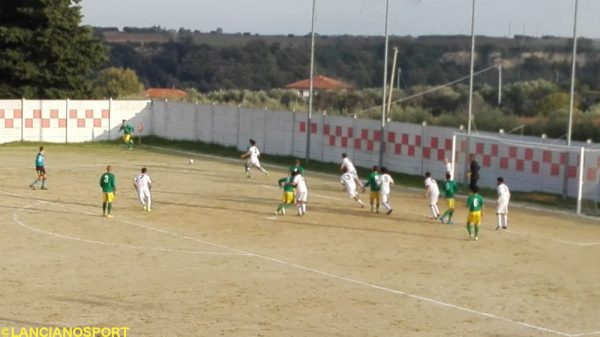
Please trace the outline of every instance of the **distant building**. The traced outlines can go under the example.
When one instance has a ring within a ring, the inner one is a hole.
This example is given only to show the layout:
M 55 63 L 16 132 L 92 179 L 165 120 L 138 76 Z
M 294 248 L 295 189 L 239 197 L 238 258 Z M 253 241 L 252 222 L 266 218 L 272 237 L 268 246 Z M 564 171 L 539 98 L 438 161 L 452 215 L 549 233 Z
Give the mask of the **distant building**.
M 180 100 L 186 97 L 187 93 L 181 90 L 176 89 L 162 88 L 150 88 L 145 91 L 145 97 L 152 99 L 163 99 Z
M 340 81 L 324 76 L 317 76 L 313 78 L 313 91 L 330 90 L 347 90 L 354 88 L 350 84 Z M 288 89 L 297 90 L 302 97 L 309 97 L 310 79 L 303 80 L 286 85 L 285 88 Z

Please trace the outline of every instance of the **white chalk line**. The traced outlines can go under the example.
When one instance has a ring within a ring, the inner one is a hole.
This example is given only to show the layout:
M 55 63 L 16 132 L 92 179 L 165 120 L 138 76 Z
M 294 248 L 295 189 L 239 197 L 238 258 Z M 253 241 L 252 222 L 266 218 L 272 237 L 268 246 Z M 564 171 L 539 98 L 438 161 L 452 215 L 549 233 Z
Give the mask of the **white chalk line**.
M 13 222 L 22 227 L 35 232 L 63 239 L 93 244 L 106 246 L 126 248 L 140 250 L 147 250 L 160 252 L 177 253 L 200 255 L 211 255 L 234 256 L 245 255 L 243 254 L 218 252 L 174 249 L 145 246 L 141 246 L 94 240 L 87 239 L 43 230 L 29 225 L 19 219 L 19 214 L 37 204 L 44 203 L 52 204 L 62 208 L 68 208 L 55 203 L 42 200 L 36 200 L 36 202 L 20 208 L 13 213 L 12 216 Z M 146 228 L 150 230 L 171 234 L 171 233 L 154 228 Z M 134 226 L 135 224 L 124 221 L 120 221 Z M 86 212 L 81 212 L 88 215 L 96 215 Z M 0 192 L 7 195 L 8 193 L 1 191 Z
M 600 331 L 583 333 L 571 334 L 525 322 L 518 321 L 501 316 L 469 308 L 406 292 L 338 275 L 270 257 L 243 250 L 238 249 L 223 245 L 214 243 L 189 236 L 183 236 L 184 239 L 191 240 L 208 245 L 234 251 L 236 256 L 249 256 L 313 273 L 327 277 L 340 280 L 359 285 L 403 296 L 449 308 L 489 318 L 503 321 L 523 327 L 567 337 L 578 337 L 598 335 Z M 159 232 L 179 235 L 179 234 L 149 226 L 130 223 L 123 221 L 125 223 L 136 226 Z M 312 195 L 326 199 L 341 201 L 348 200 L 344 199 L 312 193 Z M 61 234 L 49 233 L 31 227 L 32 230 L 55 236 L 62 236 Z M 92 240 L 73 238 L 79 241 L 97 243 Z M 202 155 L 222 160 L 228 158 L 206 155 Z M 113 245 L 115 243 L 97 242 L 104 245 Z M 598 244 L 596 243 L 578 243 L 581 245 Z M 272 186 L 263 185 L 263 187 L 276 188 Z M 39 198 L 38 201 L 47 202 Z M 229 161 L 237 161 L 234 158 Z M 22 197 L 13 193 L 12 195 Z M 12 194 L 0 191 L 5 194 Z M 320 174 L 328 176 L 327 174 Z M 72 238 L 63 236 L 65 238 Z

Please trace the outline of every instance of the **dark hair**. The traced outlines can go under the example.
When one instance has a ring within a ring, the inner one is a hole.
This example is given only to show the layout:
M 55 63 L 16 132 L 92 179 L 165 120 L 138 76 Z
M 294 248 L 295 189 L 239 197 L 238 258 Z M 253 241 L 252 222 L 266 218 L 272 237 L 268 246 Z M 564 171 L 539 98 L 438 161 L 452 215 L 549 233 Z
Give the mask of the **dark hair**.
M 386 167 L 381 167 L 381 172 L 385 174 L 389 172 L 388 171 Z
M 377 165 L 374 165 L 372 168 L 373 171 L 378 171 L 378 169 L 379 169 Z
M 250 144 L 255 145 L 256 143 L 253 139 L 249 139 Z
M 347 156 L 347 154 L 346 153 L 342 153 L 341 157 L 342 155 L 342 158 L 346 158 Z
M 40 152 L 44 150 L 44 146 L 40 146 L 39 149 Z
M 144 166 L 141 170 L 142 173 L 146 173 L 147 172 L 147 168 L 145 167 Z
M 471 192 L 476 193 L 480 192 L 479 191 L 479 188 L 476 186 L 471 186 L 470 188 Z
M 426 172 L 425 175 L 425 177 L 430 178 L 428 177 L 432 177 L 431 176 L 430 172 Z
M 446 173 L 445 177 L 447 178 L 445 179 L 450 179 L 451 178 L 451 174 L 450 173 Z
M 498 177 L 497 180 L 497 182 L 501 183 L 505 182 L 504 181 L 503 177 Z

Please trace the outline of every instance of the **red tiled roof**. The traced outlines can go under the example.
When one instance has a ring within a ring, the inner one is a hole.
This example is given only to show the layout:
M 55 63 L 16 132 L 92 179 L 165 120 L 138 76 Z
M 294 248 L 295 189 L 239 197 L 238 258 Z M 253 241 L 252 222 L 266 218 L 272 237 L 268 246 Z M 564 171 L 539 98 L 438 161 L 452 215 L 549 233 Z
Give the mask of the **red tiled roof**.
M 333 79 L 328 77 L 322 76 L 317 76 L 313 78 L 313 88 L 321 90 L 330 89 L 351 89 L 352 87 L 350 84 Z M 289 89 L 308 90 L 310 85 L 310 79 L 306 79 L 286 85 L 285 88 Z
M 176 89 L 162 88 L 150 88 L 145 91 L 145 96 L 149 98 L 182 98 L 188 95 L 187 94 L 187 93 L 181 90 Z

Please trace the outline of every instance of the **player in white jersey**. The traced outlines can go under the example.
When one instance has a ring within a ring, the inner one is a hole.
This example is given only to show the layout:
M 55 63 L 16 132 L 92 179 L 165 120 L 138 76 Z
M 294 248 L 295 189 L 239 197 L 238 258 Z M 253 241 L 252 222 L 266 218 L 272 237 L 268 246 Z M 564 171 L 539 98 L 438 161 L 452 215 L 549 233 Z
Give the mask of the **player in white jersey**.
M 394 185 L 394 181 L 390 175 L 389 176 L 388 170 L 384 167 L 381 168 L 380 185 L 380 197 L 382 205 L 387 209 L 386 215 L 392 214 L 392 208 L 389 202 L 389 197 L 391 189 L 391 185 Z
M 306 206 L 308 191 L 304 176 L 302 174 L 297 168 L 292 171 L 293 180 L 291 185 L 295 187 L 296 196 L 295 194 L 297 210 L 298 208 L 298 215 L 302 216 L 306 214 Z
M 498 196 L 497 203 L 497 225 L 496 230 L 501 229 L 499 228 L 507 229 L 508 225 L 508 207 L 510 200 L 510 191 L 508 187 L 504 182 L 504 179 L 501 177 L 497 177 L 497 192 Z
M 260 155 L 260 151 L 256 145 L 256 142 L 252 139 L 250 139 L 249 142 L 250 145 L 247 151 L 243 154 L 241 156 L 242 159 L 247 159 L 245 166 L 245 171 L 248 178 L 251 178 L 250 170 L 253 166 L 257 168 L 267 176 L 269 175 L 269 172 L 262 167 L 259 160 Z
M 430 172 L 425 172 L 425 185 L 426 189 L 425 196 L 428 200 L 430 208 L 432 212 L 433 218 L 435 221 L 440 216 L 440 212 L 437 205 L 439 197 L 439 189 L 437 183 L 431 176 Z
M 355 178 L 358 184 L 358 186 L 363 187 L 363 185 L 358 176 L 357 171 L 354 165 L 350 159 L 348 157 L 346 153 L 342 153 L 342 163 L 340 167 L 340 170 L 345 173 L 347 172 L 348 173 L 352 174 Z
M 152 181 L 150 177 L 147 173 L 146 167 L 141 168 L 141 172 L 134 177 L 133 184 L 138 194 L 138 197 L 140 202 L 144 208 L 144 210 L 150 212 L 151 210 L 151 205 L 152 201 L 151 196 L 151 191 L 150 193 Z
M 364 203 L 360 198 L 357 189 L 357 183 L 360 184 L 357 177 L 348 171 L 346 167 L 342 167 L 343 173 L 340 178 L 340 182 L 345 188 L 348 193 L 349 197 L 357 202 L 362 209 L 364 207 Z
M 453 180 L 454 178 L 454 170 L 452 162 L 445 158 L 444 161 L 444 166 L 446 173 L 450 175 L 450 179 L 448 180 Z

